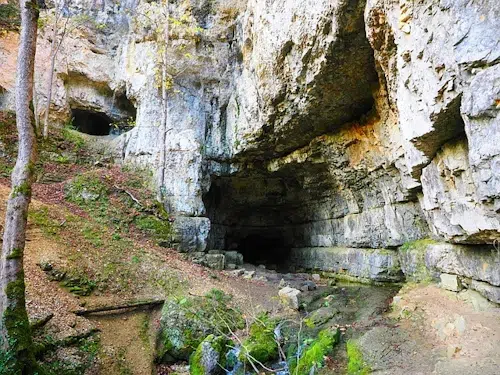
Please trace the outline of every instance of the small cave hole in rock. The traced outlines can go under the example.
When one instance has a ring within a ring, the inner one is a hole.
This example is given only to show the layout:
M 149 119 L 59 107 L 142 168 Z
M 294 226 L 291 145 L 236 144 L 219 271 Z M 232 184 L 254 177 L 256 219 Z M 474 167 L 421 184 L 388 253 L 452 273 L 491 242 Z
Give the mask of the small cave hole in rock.
M 75 129 L 83 133 L 91 135 L 104 136 L 109 135 L 112 128 L 113 121 L 110 117 L 103 113 L 79 109 L 73 109 L 72 112 L 73 121 L 73 125 Z

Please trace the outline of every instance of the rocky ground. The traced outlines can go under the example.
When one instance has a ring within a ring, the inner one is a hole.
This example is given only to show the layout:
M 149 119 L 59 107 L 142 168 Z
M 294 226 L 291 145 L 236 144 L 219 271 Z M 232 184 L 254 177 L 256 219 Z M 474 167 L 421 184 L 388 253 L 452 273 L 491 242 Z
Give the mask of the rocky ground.
M 458 374 L 467 373 L 496 374 L 500 357 L 500 309 L 472 290 L 449 292 L 434 285 L 408 284 L 401 289 L 400 283 L 377 286 L 345 282 L 334 274 L 288 273 L 268 269 L 263 265 L 235 264 L 235 269 L 218 271 L 193 263 L 191 258 L 163 246 L 168 231 L 155 220 L 165 214 L 155 208 L 153 196 L 145 183 L 145 175 L 113 164 L 103 155 L 90 150 L 87 139 L 67 130 L 62 137 L 54 136 L 53 142 L 41 146 L 38 180 L 33 189 L 34 199 L 30 210 L 25 262 L 27 286 L 27 306 L 32 322 L 54 313 L 47 324 L 35 331 L 38 356 L 54 374 L 119 374 L 186 373 L 187 362 L 157 366 L 153 364 L 157 333 L 163 320 L 160 307 L 147 307 L 94 314 L 84 317 L 76 315 L 75 311 L 148 299 L 193 298 L 216 288 L 233 297 L 231 305 L 240 310 L 248 328 L 233 333 L 242 340 L 249 334 L 248 327 L 264 310 L 277 321 L 289 321 L 304 327 L 302 334 L 312 340 L 325 329 L 339 333 L 337 345 L 322 358 L 323 367 L 319 371 L 324 374 L 341 373 L 363 374 L 372 371 L 387 374 Z M 0 199 L 5 202 L 10 192 L 7 177 L 13 161 L 12 144 L 14 131 L 3 132 L 2 178 L 0 182 Z M 12 121 L 4 118 L 3 126 L 12 125 Z M 5 214 L 3 204 L 0 217 Z

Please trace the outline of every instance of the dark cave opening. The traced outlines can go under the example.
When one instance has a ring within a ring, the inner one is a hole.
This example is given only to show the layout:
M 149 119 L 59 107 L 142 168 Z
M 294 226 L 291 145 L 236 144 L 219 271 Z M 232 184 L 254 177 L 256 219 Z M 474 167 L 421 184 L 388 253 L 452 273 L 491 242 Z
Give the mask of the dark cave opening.
M 257 265 L 264 265 L 270 269 L 285 270 L 290 252 L 294 246 L 300 246 L 301 230 L 296 224 L 304 221 L 303 210 L 299 209 L 303 202 L 305 192 L 294 178 L 286 178 L 281 176 L 259 175 L 252 174 L 245 176 L 238 175 L 213 178 L 210 189 L 204 196 L 204 202 L 211 225 L 208 243 L 208 250 L 231 250 L 240 252 L 243 256 L 245 262 Z
M 73 121 L 73 125 L 75 129 L 83 133 L 91 135 L 101 136 L 105 136 L 109 135 L 112 128 L 111 124 L 114 123 L 112 119 L 104 113 L 79 109 L 73 109 L 72 112 Z
M 251 234 L 237 239 L 238 251 L 243 255 L 245 262 L 257 265 L 264 265 L 268 268 L 273 269 L 280 269 L 285 265 L 290 249 L 285 238 L 283 238 L 281 232 L 270 233 L 263 231 L 261 233 Z

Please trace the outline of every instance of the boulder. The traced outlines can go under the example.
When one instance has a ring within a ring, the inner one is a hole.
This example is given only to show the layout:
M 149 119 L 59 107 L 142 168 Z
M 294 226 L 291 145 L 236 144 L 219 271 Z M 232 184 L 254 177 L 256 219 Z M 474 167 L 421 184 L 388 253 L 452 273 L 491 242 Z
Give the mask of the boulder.
M 212 269 L 219 270 L 223 270 L 225 267 L 225 256 L 221 254 L 207 254 L 205 258 L 206 260 L 207 266 Z
M 209 335 L 201 342 L 193 354 L 190 359 L 190 374 L 195 375 L 214 375 L 225 374 L 224 370 L 226 359 L 226 355 L 229 349 L 230 342 L 225 337 Z
M 450 290 L 448 291 L 458 292 L 463 289 L 462 284 L 458 276 L 457 275 L 445 274 L 441 274 L 440 277 L 441 283 L 440 281 L 440 286 L 445 289 Z
M 314 282 L 310 281 L 305 281 L 301 283 L 300 290 L 303 292 L 312 291 L 317 289 L 317 285 Z
M 244 324 L 241 313 L 230 307 L 231 297 L 218 290 L 213 290 L 202 297 L 191 296 L 179 299 L 170 299 L 166 301 L 162 309 L 160 321 L 160 326 L 157 336 L 156 360 L 160 363 L 172 363 L 182 360 L 188 360 L 193 352 L 208 335 L 213 334 L 228 333 L 229 329 L 234 330 L 243 328 Z
M 235 264 L 236 266 L 240 266 L 242 265 L 244 261 L 243 256 L 242 254 L 236 251 L 225 251 L 224 254 L 226 258 L 226 263 L 231 264 Z
M 293 309 L 298 310 L 300 306 L 299 301 L 299 296 L 302 292 L 300 290 L 289 287 L 284 287 L 286 288 L 280 289 L 278 294 L 282 303 L 286 306 L 287 306 Z

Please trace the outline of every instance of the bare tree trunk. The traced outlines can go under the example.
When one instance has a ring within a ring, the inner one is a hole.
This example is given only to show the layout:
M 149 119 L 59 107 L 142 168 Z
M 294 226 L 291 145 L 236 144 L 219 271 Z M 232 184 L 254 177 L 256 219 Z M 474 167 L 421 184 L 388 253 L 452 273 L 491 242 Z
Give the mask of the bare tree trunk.
M 58 21 L 62 13 L 62 8 L 69 4 L 69 0 L 67 4 L 64 0 L 62 2 L 61 9 L 58 8 L 56 3 L 55 18 L 53 28 L 53 35 L 51 45 L 51 61 L 49 75 L 47 83 L 47 104 L 44 117 L 43 138 L 46 139 L 48 138 L 49 128 L 49 121 L 50 105 L 52 100 L 53 82 L 54 75 L 55 69 L 56 58 L 60 47 L 63 42 L 66 33 L 69 16 L 65 22 L 60 41 L 58 43 Z
M 29 374 L 35 372 L 36 364 L 32 350 L 32 343 L 31 332 L 25 305 L 25 289 L 23 263 L 28 208 L 31 198 L 31 188 L 34 172 L 34 165 L 36 158 L 36 138 L 31 119 L 30 103 L 33 93 L 34 62 L 36 50 L 38 11 L 40 5 L 27 0 L 20 0 L 21 20 L 21 31 L 17 67 L 16 94 L 16 118 L 19 143 L 17 160 L 12 176 L 12 190 L 7 205 L 2 251 L 0 259 L 0 357 L 3 367 L 8 374 Z
M 166 161 L 166 145 L 167 135 L 168 113 L 168 92 L 167 81 L 168 75 L 167 71 L 169 36 L 169 21 L 170 16 L 168 0 L 165 0 L 166 13 L 166 17 L 164 31 L 164 50 L 162 56 L 162 82 L 161 86 L 162 90 L 162 120 L 160 130 L 160 162 L 158 180 L 158 184 L 159 190 L 158 199 L 161 203 L 164 198 L 164 185 Z
M 47 82 L 47 103 L 44 116 L 43 138 L 46 139 L 48 138 L 48 130 L 49 126 L 48 126 L 50 106 L 52 98 L 52 92 L 53 80 L 56 58 L 56 54 L 57 32 L 57 25 L 58 15 L 57 4 L 56 7 L 56 16 L 55 21 L 53 27 L 53 35 L 51 43 L 51 61 L 48 81 Z

